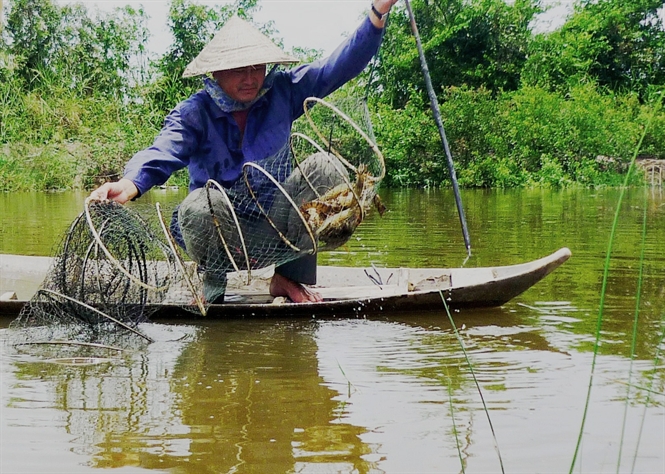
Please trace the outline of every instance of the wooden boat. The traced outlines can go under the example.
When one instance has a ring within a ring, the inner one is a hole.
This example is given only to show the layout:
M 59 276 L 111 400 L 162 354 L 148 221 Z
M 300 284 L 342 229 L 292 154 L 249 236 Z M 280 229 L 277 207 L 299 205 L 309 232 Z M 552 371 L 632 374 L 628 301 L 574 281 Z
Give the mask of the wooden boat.
M 270 274 L 258 279 L 249 287 L 238 286 L 233 288 L 230 277 L 226 303 L 209 306 L 206 318 L 249 317 L 270 317 L 357 316 L 398 311 L 444 311 L 442 295 L 450 308 L 476 308 L 500 306 L 527 290 L 568 260 L 571 254 L 569 249 L 563 248 L 547 256 L 531 262 L 507 266 L 468 268 L 379 268 L 319 267 L 319 284 L 317 288 L 324 298 L 324 302 L 297 304 L 276 301 L 268 294 L 267 285 Z M 51 264 L 51 258 L 8 255 L 0 255 L 0 294 L 16 293 L 18 299 L 0 301 L 0 315 L 16 316 L 38 288 Z M 157 306 L 151 319 L 197 318 L 196 306 L 185 307 L 181 304 L 166 304 Z

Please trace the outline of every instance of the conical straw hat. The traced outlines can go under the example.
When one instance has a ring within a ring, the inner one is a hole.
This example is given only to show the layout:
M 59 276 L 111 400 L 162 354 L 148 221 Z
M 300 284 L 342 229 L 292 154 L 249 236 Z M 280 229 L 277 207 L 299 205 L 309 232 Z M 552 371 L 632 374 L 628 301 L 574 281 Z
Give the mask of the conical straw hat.
M 226 22 L 210 42 L 203 49 L 195 59 L 189 63 L 184 72 L 182 77 L 192 77 L 216 71 L 225 70 L 261 64 L 286 64 L 297 63 L 298 60 L 286 54 L 261 32 L 250 24 L 236 16 Z

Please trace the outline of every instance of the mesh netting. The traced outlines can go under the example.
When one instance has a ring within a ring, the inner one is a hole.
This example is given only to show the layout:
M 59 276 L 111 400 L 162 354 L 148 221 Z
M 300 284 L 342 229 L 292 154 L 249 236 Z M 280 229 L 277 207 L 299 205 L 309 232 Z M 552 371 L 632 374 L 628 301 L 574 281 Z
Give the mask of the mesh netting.
M 175 258 L 164 237 L 160 239 L 150 223 L 134 212 L 112 201 L 93 201 L 87 200 L 84 211 L 76 218 L 63 239 L 46 278 L 35 295 L 11 325 L 15 335 L 25 342 L 67 340 L 82 343 L 98 342 L 102 331 L 105 337 L 132 335 L 149 341 L 136 327 L 149 319 L 150 313 L 163 301 L 180 274 L 175 265 Z
M 376 189 L 385 172 L 383 157 L 370 135 L 345 113 L 335 106 L 316 98 L 309 98 L 305 103 L 306 118 L 310 131 L 318 140 L 303 132 L 294 132 L 290 143 L 268 159 L 255 163 L 246 163 L 243 168 L 243 178 L 227 190 L 214 181 L 209 181 L 206 186 L 191 193 L 181 205 L 178 212 L 180 229 L 187 252 L 204 270 L 204 293 L 206 301 L 215 301 L 226 293 L 226 275 L 232 271 L 246 271 L 247 280 L 251 279 L 252 270 L 286 263 L 308 254 L 334 249 L 346 243 L 371 207 L 376 206 L 382 214 L 384 209 L 377 196 Z
M 211 179 L 205 186 L 190 193 L 174 213 L 175 219 L 169 231 L 157 204 L 154 212 L 140 212 L 110 201 L 86 201 L 85 210 L 73 223 L 64 238 L 47 277 L 38 291 L 11 326 L 17 341 L 24 344 L 48 341 L 67 341 L 81 345 L 100 343 L 100 337 L 150 341 L 138 328 L 162 303 L 177 304 L 206 314 L 206 306 L 225 294 L 228 274 L 236 271 L 249 285 L 253 270 L 286 263 L 306 255 L 339 247 L 348 240 L 373 206 L 384 213 L 375 189 L 385 173 L 383 158 L 371 135 L 371 129 L 363 128 L 336 107 L 319 99 L 307 99 L 305 107 L 310 133 L 294 132 L 291 142 L 270 157 L 257 163 L 245 163 L 241 179 L 227 189 Z

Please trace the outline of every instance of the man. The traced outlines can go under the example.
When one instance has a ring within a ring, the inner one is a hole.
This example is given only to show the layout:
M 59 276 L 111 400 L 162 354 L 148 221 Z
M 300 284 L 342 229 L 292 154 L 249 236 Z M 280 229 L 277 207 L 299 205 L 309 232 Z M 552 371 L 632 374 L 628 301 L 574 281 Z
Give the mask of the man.
M 243 163 L 258 162 L 273 155 L 288 143 L 293 121 L 303 114 L 303 100 L 312 96 L 323 98 L 359 74 L 379 49 L 386 15 L 397 0 L 373 0 L 369 14 L 354 32 L 327 58 L 286 71 L 273 70 L 266 76 L 267 64 L 290 64 L 298 62 L 284 53 L 254 27 L 236 17 L 229 20 L 213 39 L 187 67 L 183 77 L 212 74 L 204 79 L 205 88 L 179 104 L 166 118 L 163 128 L 151 147 L 137 153 L 127 164 L 123 178 L 116 182 L 106 183 L 90 194 L 97 199 L 111 199 L 123 204 L 145 193 L 153 186 L 163 184 L 173 172 L 187 166 L 190 177 L 189 192 L 201 189 L 210 178 L 229 188 L 241 178 Z M 272 296 L 285 296 L 295 302 L 321 302 L 321 296 L 303 285 L 316 283 L 316 255 L 310 255 L 277 267 L 269 287 Z

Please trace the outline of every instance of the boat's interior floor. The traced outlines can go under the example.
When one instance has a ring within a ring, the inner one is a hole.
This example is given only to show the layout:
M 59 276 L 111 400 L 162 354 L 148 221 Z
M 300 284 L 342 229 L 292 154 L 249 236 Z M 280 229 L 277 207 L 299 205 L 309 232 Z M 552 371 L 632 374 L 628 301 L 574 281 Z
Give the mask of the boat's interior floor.
M 451 271 L 445 269 L 381 268 L 372 266 L 364 268 L 350 267 L 320 266 L 318 272 L 317 284 L 313 286 L 325 300 L 330 300 L 387 296 L 406 293 L 410 291 L 449 289 L 452 281 Z M 0 276 L 0 286 L 3 292 L 15 292 L 19 300 L 28 300 L 40 286 L 50 266 L 51 259 L 44 257 L 29 257 L 29 264 L 19 256 L 3 255 Z M 269 294 L 269 284 L 274 272 L 274 267 L 270 267 L 253 272 L 249 279 L 246 271 L 228 273 L 227 301 L 259 302 L 263 303 L 272 302 L 273 298 Z M 167 301 L 172 304 L 191 304 L 191 293 L 183 283 L 182 287 L 171 289 Z

